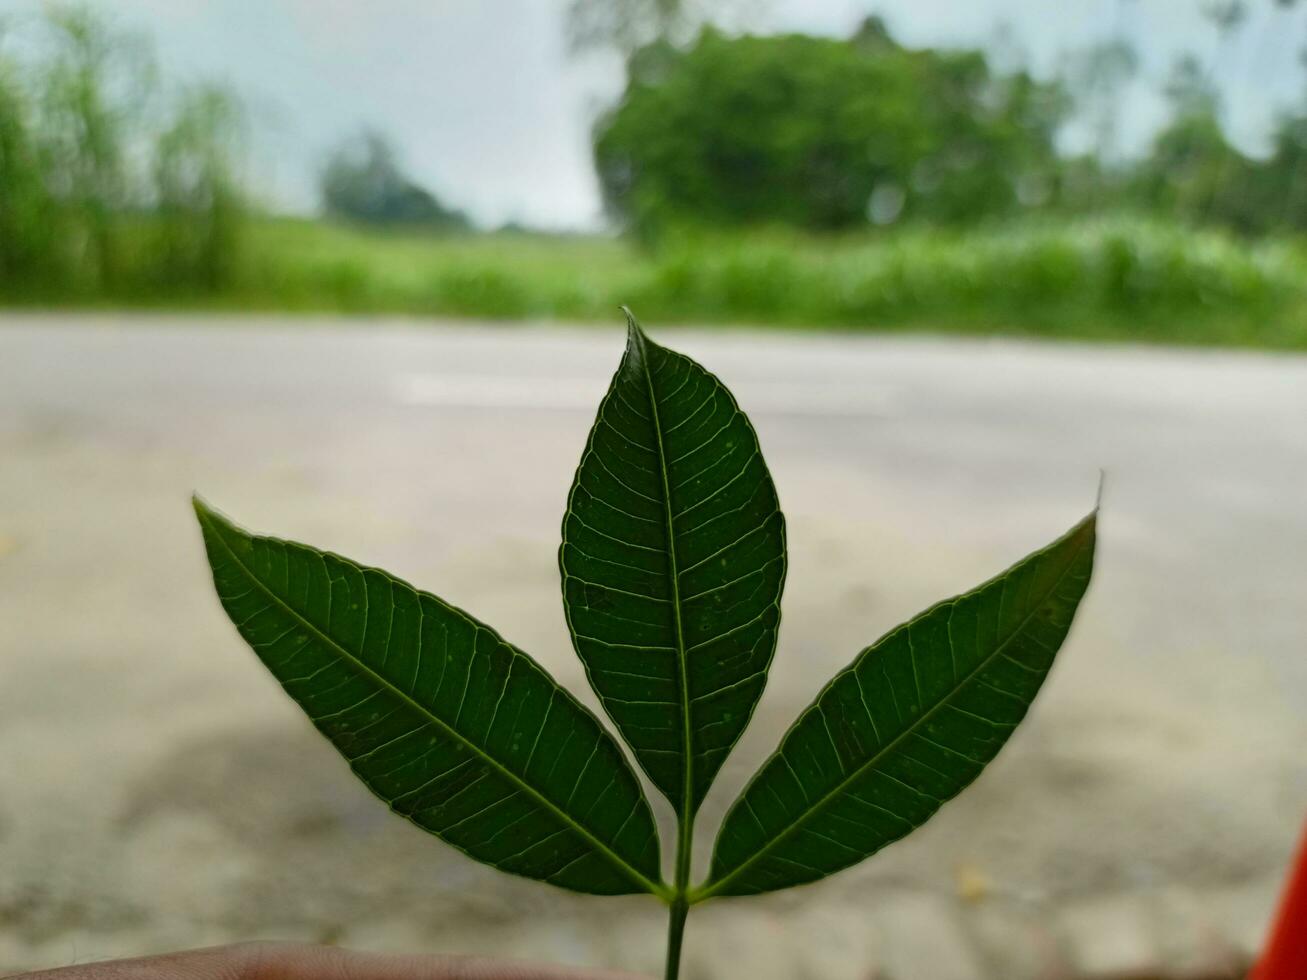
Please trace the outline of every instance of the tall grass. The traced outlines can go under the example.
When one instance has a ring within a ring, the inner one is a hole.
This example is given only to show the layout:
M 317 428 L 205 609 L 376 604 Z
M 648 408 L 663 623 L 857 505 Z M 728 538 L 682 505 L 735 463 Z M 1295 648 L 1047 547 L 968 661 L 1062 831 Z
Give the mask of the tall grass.
M 1307 246 L 1288 238 L 1250 243 L 1218 231 L 1198 231 L 1155 221 L 1117 218 L 1055 223 L 1027 222 L 954 232 L 918 229 L 828 239 L 785 233 L 685 238 L 650 254 L 620 239 L 506 234 L 439 238 L 397 233 L 371 233 L 306 221 L 258 222 L 251 231 L 250 261 L 227 302 L 257 307 L 513 318 L 609 319 L 620 302 L 657 321 L 724 322 L 870 330 L 928 329 L 942 331 L 1307 348 Z
M 892 234 L 821 242 L 780 235 L 742 240 L 702 239 L 686 243 L 661 255 L 633 299 L 668 316 L 810 323 L 843 327 L 944 326 L 952 330 L 982 330 L 1162 340 L 1265 343 L 1277 346 L 1307 346 L 1307 251 L 1292 242 L 1271 240 L 1251 244 L 1217 231 L 1200 231 L 1156 221 L 1116 218 L 1070 222 L 1027 222 L 967 231 L 911 229 Z

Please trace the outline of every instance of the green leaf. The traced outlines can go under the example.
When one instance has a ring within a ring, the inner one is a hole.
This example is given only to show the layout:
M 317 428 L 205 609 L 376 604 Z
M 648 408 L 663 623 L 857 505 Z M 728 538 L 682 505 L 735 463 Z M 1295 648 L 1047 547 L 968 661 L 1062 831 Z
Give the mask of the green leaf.
M 693 898 L 759 893 L 813 881 L 852 865 L 920 826 L 945 802 L 971 783 L 1006 741 L 1036 695 L 1066 635 L 1092 572 L 1096 516 L 1091 515 L 1058 540 L 974 591 L 937 605 L 867 648 L 816 697 L 729 811 L 716 842 L 710 879 Z
M 654 784 L 668 797 L 679 814 L 694 813 L 761 696 L 775 647 L 786 564 L 784 522 L 753 428 L 726 388 L 695 362 L 648 340 L 628 311 L 628 341 L 624 357 L 603 400 L 569 496 L 560 554 L 565 610 L 574 645 L 596 693 Z
M 245 640 L 369 788 L 398 813 L 480 861 L 509 872 L 583 892 L 613 894 L 647 891 L 662 895 L 658 838 L 652 815 L 637 778 L 603 725 L 531 659 L 466 613 L 379 570 L 298 544 L 248 534 L 196 500 L 195 504 L 220 601 Z

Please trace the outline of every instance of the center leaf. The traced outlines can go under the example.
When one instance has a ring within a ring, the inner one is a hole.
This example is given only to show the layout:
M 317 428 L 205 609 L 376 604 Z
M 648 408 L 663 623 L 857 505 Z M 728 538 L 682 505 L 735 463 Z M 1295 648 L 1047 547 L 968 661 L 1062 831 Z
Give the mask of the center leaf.
M 639 764 L 680 814 L 694 814 L 747 723 L 762 693 L 776 644 L 786 566 L 785 531 L 776 493 L 750 422 L 721 382 L 691 359 L 651 342 L 628 312 L 627 351 L 601 404 L 570 493 L 560 552 L 564 608 L 574 645 L 604 708 L 632 748 Z

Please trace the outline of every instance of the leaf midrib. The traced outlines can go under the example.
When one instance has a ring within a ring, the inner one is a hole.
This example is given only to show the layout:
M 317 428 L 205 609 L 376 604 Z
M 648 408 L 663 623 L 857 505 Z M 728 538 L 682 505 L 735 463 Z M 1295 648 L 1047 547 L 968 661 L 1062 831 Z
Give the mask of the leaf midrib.
M 1037 611 L 1056 591 L 1075 565 L 1086 546 L 1082 543 L 1057 579 L 1041 599 L 1005 639 L 942 698 L 916 721 L 882 748 L 865 763 L 843 779 L 766 844 L 724 877 L 692 892 L 690 899 L 692 904 L 706 900 L 720 893 L 725 886 L 789 838 L 847 788 L 873 768 L 904 739 L 913 734 L 942 708 L 981 671 L 1005 650 L 1009 643 L 1024 630 Z M 815 708 L 826 693 L 847 671 L 841 671 L 823 689 L 814 702 Z M 753 785 L 752 779 L 740 796 L 740 801 L 745 798 Z M 929 614 L 933 609 L 919 615 L 918 620 Z M 901 628 L 909 628 L 910 623 Z
M 675 629 L 683 744 L 683 776 L 681 805 L 678 815 L 682 821 L 688 820 L 693 811 L 693 757 L 687 657 L 683 628 L 670 482 L 665 449 L 646 342 L 639 328 L 635 327 L 632 332 L 639 351 L 641 367 L 649 399 L 658 459 L 658 467 L 663 489 L 663 505 L 667 538 L 668 572 Z
M 615 867 L 646 891 L 661 897 L 666 894 L 666 886 L 650 880 L 629 864 L 589 831 L 536 789 L 405 692 L 377 673 L 289 605 L 278 595 L 245 563 L 217 529 L 211 516 L 204 510 L 197 508 L 201 520 L 248 579 L 287 614 L 317 636 L 323 643 L 381 687 L 389 691 L 466 747 L 509 782 L 517 786 L 585 840 Z M 601 736 L 606 734 L 600 725 Z

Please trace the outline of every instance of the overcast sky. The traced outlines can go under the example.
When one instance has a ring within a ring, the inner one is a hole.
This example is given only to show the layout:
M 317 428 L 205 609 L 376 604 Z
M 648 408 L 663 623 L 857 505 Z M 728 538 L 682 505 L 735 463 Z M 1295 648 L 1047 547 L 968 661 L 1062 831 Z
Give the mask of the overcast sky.
M 254 170 L 260 194 L 278 206 L 304 211 L 314 208 L 314 171 L 327 147 L 362 124 L 376 125 L 394 136 L 413 175 L 486 225 L 512 220 L 550 227 L 595 227 L 601 218 L 588 147 L 590 121 L 621 90 L 620 62 L 604 54 L 569 60 L 563 39 L 563 0 L 95 0 L 90 5 L 152 35 L 167 72 L 186 78 L 216 77 L 240 88 L 255 112 Z M 1145 74 L 1126 104 L 1121 123 L 1124 142 L 1141 147 L 1163 112 L 1154 90 L 1178 50 L 1193 50 L 1212 63 L 1226 96 L 1229 124 L 1236 138 L 1251 150 L 1263 145 L 1275 110 L 1305 89 L 1296 56 L 1307 41 L 1307 4 L 1286 13 L 1269 0 L 1250 0 L 1256 12 L 1231 46 L 1218 49 L 1214 32 L 1201 16 L 1201 0 L 769 0 L 753 22 L 758 29 L 796 29 L 846 35 L 867 12 L 881 12 L 901 41 L 911 45 L 996 45 L 1023 50 L 1039 74 L 1056 70 L 1068 51 L 1121 31 L 1139 47 Z M 0 0 L 0 15 L 33 11 L 33 0 Z

